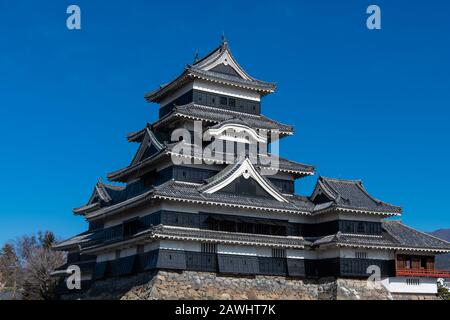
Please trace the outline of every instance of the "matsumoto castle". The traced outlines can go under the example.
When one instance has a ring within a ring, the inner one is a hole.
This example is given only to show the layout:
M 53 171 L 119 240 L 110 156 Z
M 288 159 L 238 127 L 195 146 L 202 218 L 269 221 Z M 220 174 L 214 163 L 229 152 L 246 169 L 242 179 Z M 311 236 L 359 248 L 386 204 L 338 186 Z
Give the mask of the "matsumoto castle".
M 383 285 L 392 293 L 436 294 L 436 278 L 450 276 L 448 272 L 435 270 L 435 255 L 450 252 L 450 244 L 388 218 L 401 216 L 402 208 L 377 199 L 368 192 L 361 181 L 319 177 L 313 193 L 307 196 L 295 194 L 295 181 L 315 174 L 315 167 L 272 155 L 274 144 L 282 143 L 282 138 L 293 135 L 293 127 L 264 116 L 262 112 L 262 97 L 275 92 L 276 84 L 258 80 L 249 75 L 237 62 L 231 53 L 227 41 L 223 40 L 220 46 L 201 59 L 196 58 L 192 65 L 187 65 L 178 77 L 144 96 L 148 102 L 159 104 L 159 117 L 157 121 L 127 135 L 128 141 L 136 144 L 137 150 L 128 166 L 108 174 L 110 184 L 98 180 L 86 204 L 73 210 L 75 215 L 83 217 L 89 224 L 88 230 L 56 245 L 54 249 L 68 252 L 68 262 L 58 270 L 64 270 L 70 265 L 78 265 L 82 272 L 82 289 L 97 281 L 158 270 L 211 272 L 236 277 L 261 275 L 305 279 L 317 279 L 323 277 L 368 279 L 368 266 L 378 266 Z M 174 142 L 174 132 L 182 132 Z

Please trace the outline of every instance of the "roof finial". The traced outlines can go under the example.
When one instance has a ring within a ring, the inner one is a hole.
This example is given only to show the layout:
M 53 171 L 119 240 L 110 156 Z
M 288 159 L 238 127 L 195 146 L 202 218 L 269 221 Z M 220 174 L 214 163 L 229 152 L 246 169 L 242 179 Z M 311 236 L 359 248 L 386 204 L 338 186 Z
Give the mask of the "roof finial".
M 222 32 L 221 41 L 222 45 L 223 45 L 227 44 L 227 40 L 225 36 L 225 34 L 226 33 Z
M 194 64 L 198 62 L 199 60 L 199 54 L 198 49 L 196 49 L 194 57 Z
M 99 177 L 98 179 L 98 183 L 101 184 L 102 184 L 103 180 L 102 181 L 102 177 Z

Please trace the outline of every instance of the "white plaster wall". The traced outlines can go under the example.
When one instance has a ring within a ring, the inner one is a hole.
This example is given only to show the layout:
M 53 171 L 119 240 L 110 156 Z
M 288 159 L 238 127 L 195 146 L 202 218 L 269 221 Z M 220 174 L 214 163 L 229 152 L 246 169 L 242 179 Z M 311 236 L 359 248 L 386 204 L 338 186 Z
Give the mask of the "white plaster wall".
M 147 215 L 157 211 L 161 210 L 161 206 L 159 205 L 155 206 L 151 206 L 149 205 L 144 208 L 136 209 L 126 214 L 120 214 L 112 216 L 104 222 L 104 227 L 110 227 L 121 224 L 122 222 L 130 219 Z
M 187 92 L 192 89 L 194 89 L 217 94 L 230 96 L 238 98 L 256 101 L 260 101 L 260 94 L 259 94 L 252 90 L 248 90 L 240 88 L 237 88 L 225 85 L 216 84 L 206 81 L 199 80 L 195 80 L 183 86 L 170 95 L 160 101 L 160 105 L 163 106 Z
M 335 258 L 340 257 L 340 252 L 339 248 L 332 248 L 328 249 L 316 250 L 317 258 L 318 259 L 322 259 Z
M 174 250 L 178 250 L 191 251 L 200 252 L 201 250 L 201 246 L 200 242 L 188 241 L 163 240 L 161 240 L 159 244 L 159 248 L 161 249 Z
M 192 89 L 193 87 L 193 82 L 191 82 L 183 86 L 177 90 L 172 94 L 160 101 L 160 105 L 163 106 L 173 100 Z
M 231 96 L 243 99 L 251 100 L 256 101 L 260 101 L 260 94 L 256 93 L 255 91 L 218 84 L 213 83 L 206 81 L 199 80 L 195 80 L 193 84 L 193 89 L 224 95 Z
M 382 284 L 392 293 L 403 293 L 426 294 L 437 294 L 437 283 L 436 279 L 432 278 L 414 278 L 415 279 L 419 279 L 420 283 L 419 285 L 411 285 L 407 284 L 407 279 L 411 279 L 413 278 L 400 277 L 393 277 L 389 278 L 382 279 Z
M 236 246 L 230 245 L 218 244 L 217 249 L 217 253 L 224 254 L 246 255 L 251 256 L 257 256 L 257 249 L 256 247 L 244 246 Z
M 145 244 L 144 248 L 144 252 L 152 251 L 158 249 L 160 246 L 160 241 L 155 241 L 147 244 Z
M 137 247 L 134 247 L 130 248 L 122 249 L 120 253 L 120 258 L 131 256 L 136 254 L 137 252 Z
M 350 248 L 340 248 L 340 257 L 343 258 L 356 258 L 356 252 L 366 252 L 367 254 L 367 258 L 370 259 L 388 260 L 392 260 L 395 259 L 395 255 L 394 251 L 384 250 L 366 250 Z
M 272 248 L 268 247 L 255 247 L 257 256 L 266 257 L 271 257 L 272 255 Z
M 96 260 L 97 262 L 101 262 L 105 261 L 114 260 L 115 258 L 115 251 L 112 252 L 104 253 L 97 255 L 97 259 Z
M 287 258 L 296 259 L 316 259 L 317 257 L 317 253 L 314 251 L 305 250 L 295 249 L 286 249 L 286 256 Z

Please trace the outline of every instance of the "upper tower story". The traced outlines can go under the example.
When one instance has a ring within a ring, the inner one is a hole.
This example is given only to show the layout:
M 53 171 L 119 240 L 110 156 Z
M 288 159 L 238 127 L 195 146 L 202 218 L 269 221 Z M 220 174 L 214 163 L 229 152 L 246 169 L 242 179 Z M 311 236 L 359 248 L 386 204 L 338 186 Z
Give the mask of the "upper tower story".
M 147 93 L 145 97 L 147 101 L 157 103 L 160 105 L 159 115 L 160 119 L 168 114 L 177 106 L 187 105 L 191 103 L 204 106 L 253 115 L 261 115 L 261 99 L 262 97 L 275 91 L 276 87 L 274 83 L 262 81 L 256 79 L 248 74 L 238 63 L 232 54 L 227 41 L 223 39 L 221 45 L 203 58 L 198 61 L 197 57 L 192 65 L 187 65 L 181 74 L 169 83 L 160 86 L 157 90 Z

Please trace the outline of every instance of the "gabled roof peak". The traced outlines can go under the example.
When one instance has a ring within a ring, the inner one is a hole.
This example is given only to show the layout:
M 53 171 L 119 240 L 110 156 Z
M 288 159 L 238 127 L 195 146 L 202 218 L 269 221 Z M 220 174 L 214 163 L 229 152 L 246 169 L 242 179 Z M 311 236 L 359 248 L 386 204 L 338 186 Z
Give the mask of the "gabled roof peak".
M 399 207 L 383 202 L 374 197 L 365 189 L 361 180 L 350 180 L 330 178 L 320 176 L 314 191 L 311 197 L 312 201 L 316 203 L 318 211 L 330 210 L 336 208 L 346 210 L 362 212 L 381 212 L 392 215 L 400 215 L 403 210 Z
M 250 81 L 256 80 L 248 74 L 237 62 L 233 56 L 227 41 L 223 35 L 221 45 L 215 49 L 210 53 L 204 57 L 193 64 L 192 67 L 197 68 L 204 71 L 211 71 L 216 72 L 223 73 L 239 78 Z
M 276 188 L 268 179 L 261 175 L 253 165 L 248 157 L 241 156 L 235 163 L 228 166 L 213 177 L 208 180 L 206 185 L 201 186 L 198 190 L 203 193 L 211 194 L 220 190 L 242 176 L 246 180 L 250 178 L 254 179 L 265 191 L 275 199 L 280 202 L 288 203 L 289 202 Z

